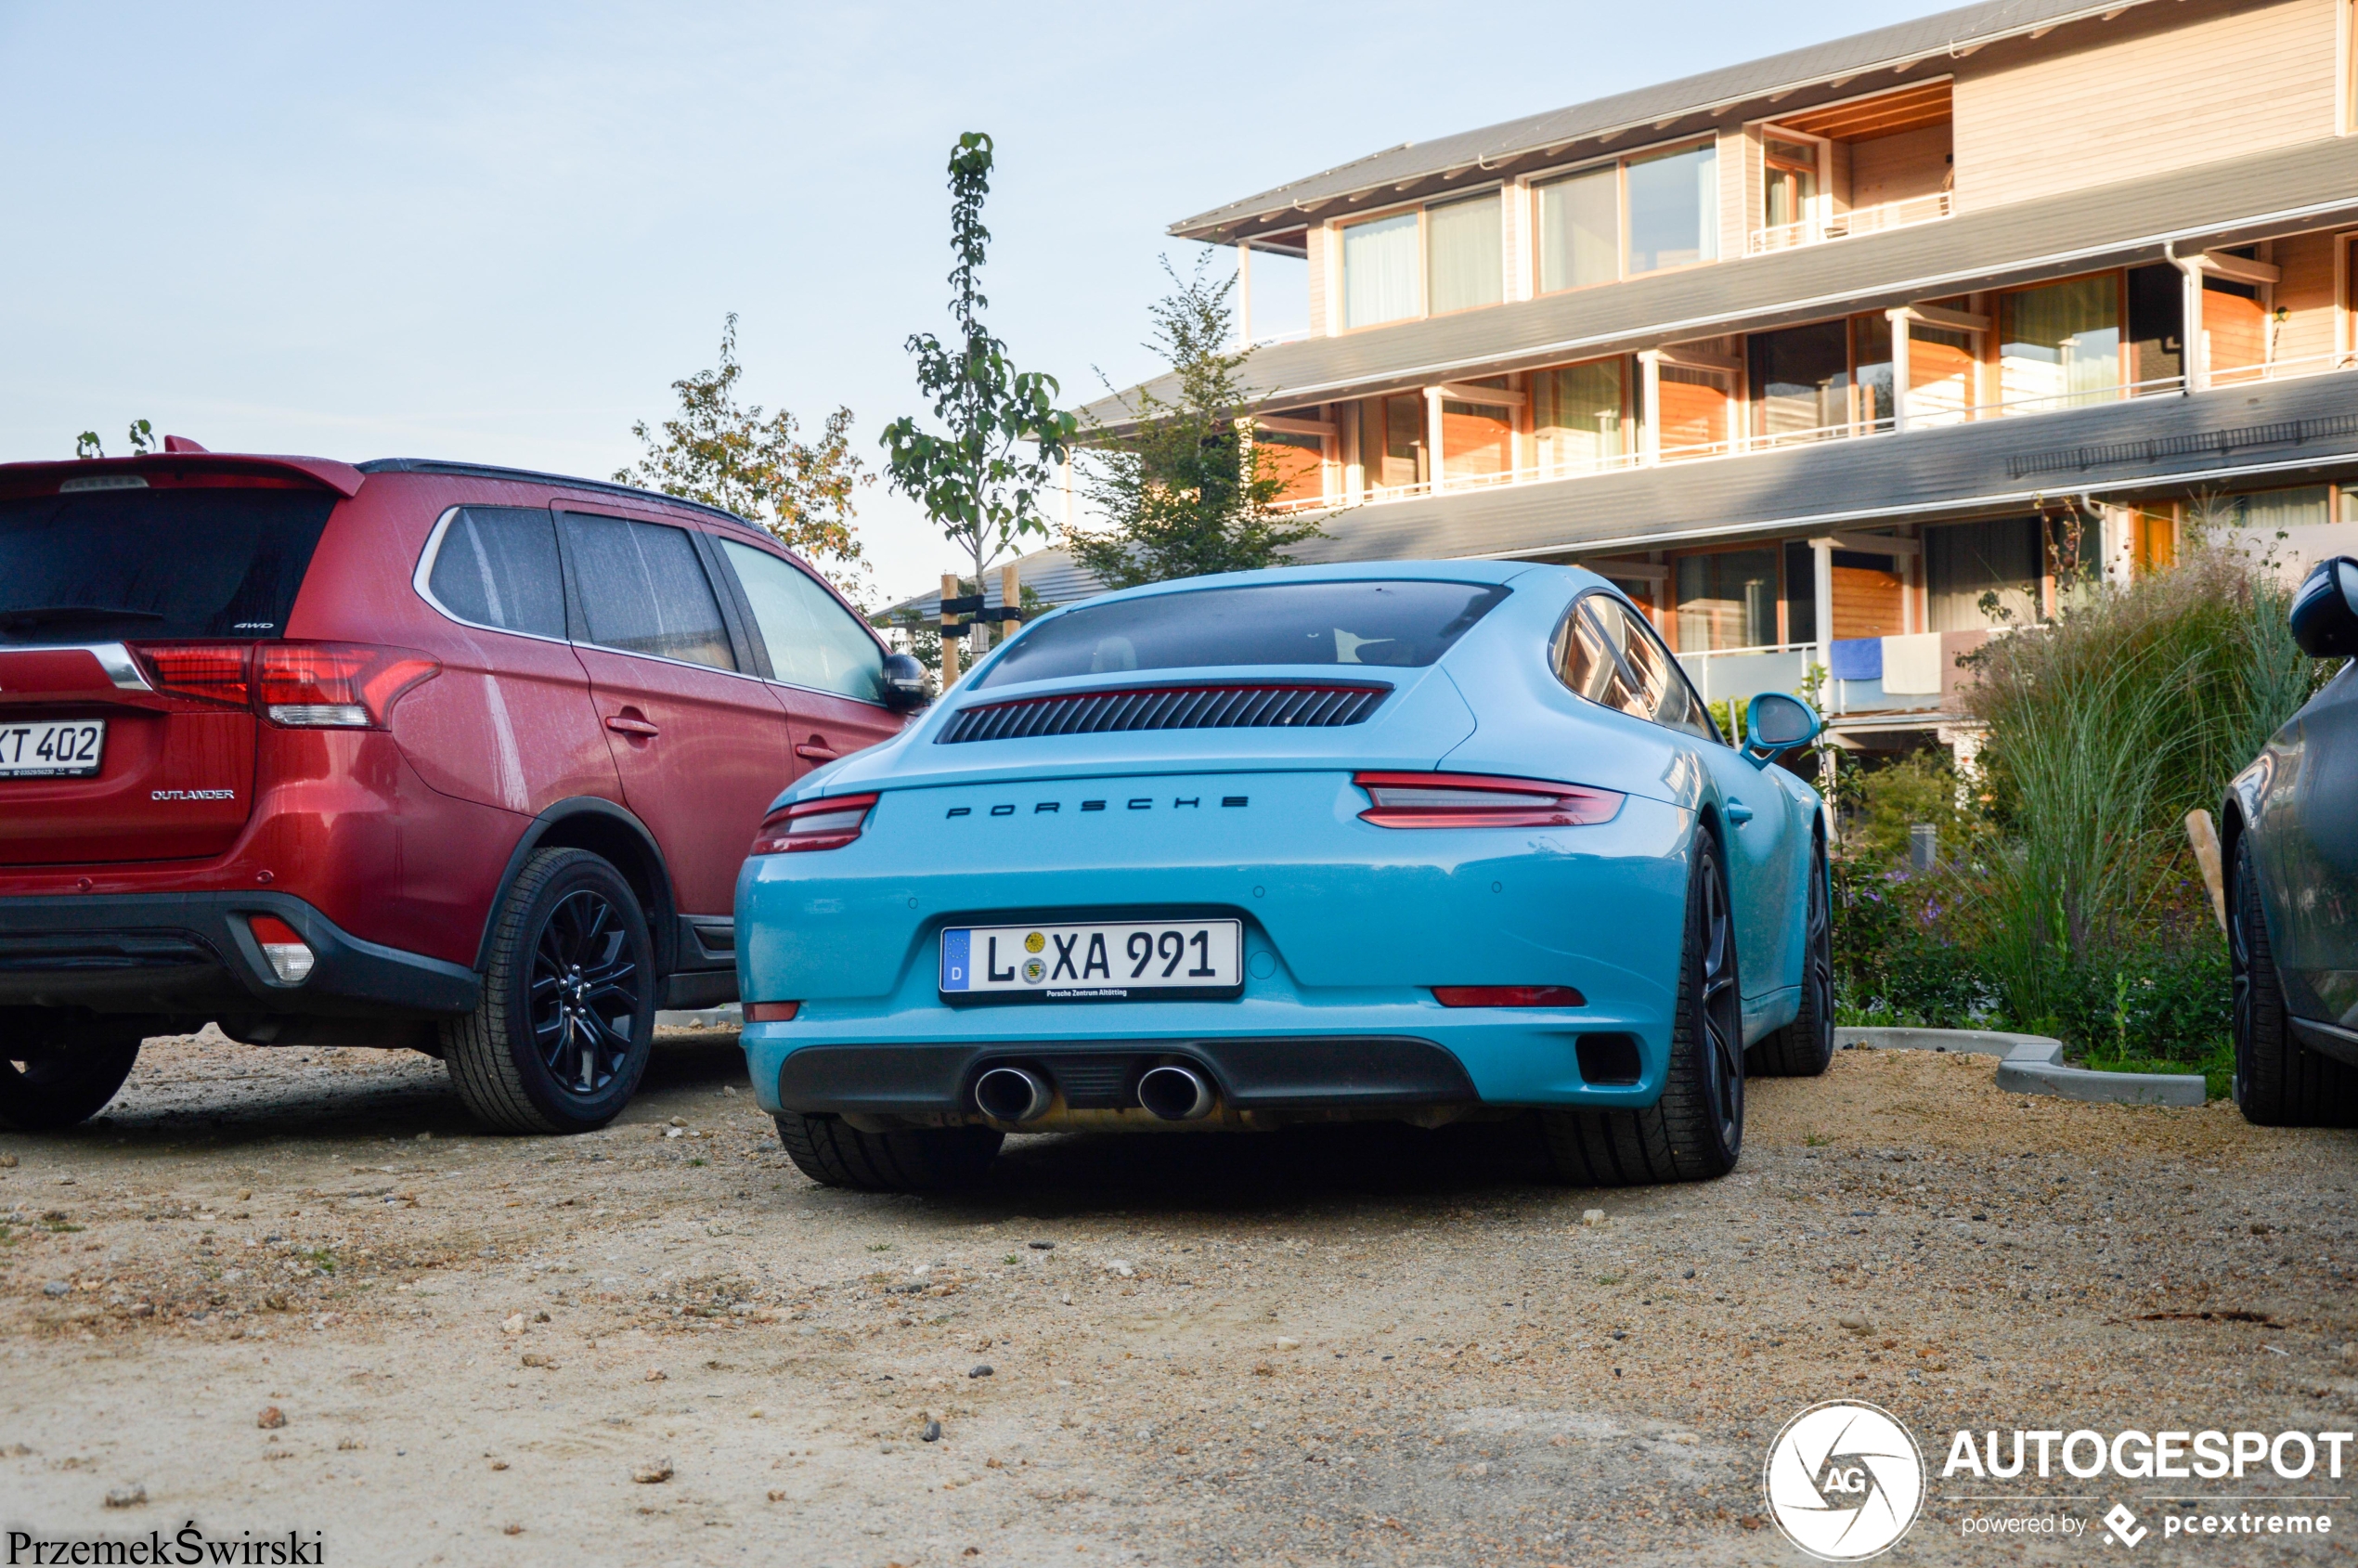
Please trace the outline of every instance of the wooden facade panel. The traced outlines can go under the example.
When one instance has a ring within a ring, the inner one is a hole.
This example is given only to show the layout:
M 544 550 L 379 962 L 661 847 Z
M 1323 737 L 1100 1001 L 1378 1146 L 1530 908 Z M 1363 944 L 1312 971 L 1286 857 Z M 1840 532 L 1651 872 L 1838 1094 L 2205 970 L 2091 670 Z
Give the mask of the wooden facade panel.
M 1947 181 L 1951 143 L 1951 127 L 1947 123 L 1850 144 L 1849 198 L 1853 205 L 1864 207 L 1937 194 Z
M 2167 27 L 2137 27 L 2127 18 L 2114 38 L 2095 29 L 2089 45 L 1978 72 L 1961 61 L 1954 94 L 1957 208 L 1965 213 L 2336 135 L 2339 0 L 2281 0 Z
M 1723 260 L 1744 255 L 1748 237 L 1757 223 L 1753 214 L 1758 204 L 1756 171 L 1760 157 L 1757 140 L 1742 127 L 1721 130 L 1717 139 L 1717 170 L 1719 196 L 1719 255 Z
M 1306 233 L 1308 316 L 1310 330 L 1314 336 L 1328 334 L 1332 330 L 1328 316 L 1328 245 L 1330 232 L 1324 225 L 1313 223 Z
M 1863 566 L 1837 564 L 1833 567 L 1833 638 L 1837 641 L 1903 634 L 1904 630 L 1904 583 L 1898 572 Z
M 2313 359 L 2338 351 L 2335 250 L 2344 241 L 2342 236 L 2322 231 L 2279 239 L 2273 243 L 2272 258 L 2283 274 L 2274 289 L 2274 304 L 2286 314 L 2274 348 L 2275 361 Z

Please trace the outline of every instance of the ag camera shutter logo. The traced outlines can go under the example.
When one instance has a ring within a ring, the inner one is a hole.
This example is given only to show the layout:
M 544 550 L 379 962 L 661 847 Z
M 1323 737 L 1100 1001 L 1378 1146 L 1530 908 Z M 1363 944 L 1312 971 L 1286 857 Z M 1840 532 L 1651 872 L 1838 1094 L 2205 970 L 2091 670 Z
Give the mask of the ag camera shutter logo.
M 1763 1489 L 1769 1514 L 1787 1539 L 1809 1556 L 1829 1562 L 1857 1562 L 1882 1554 L 1903 1537 L 1918 1517 L 1924 1494 L 1925 1473 L 1922 1453 L 1906 1429 L 1887 1412 L 1863 1402 L 1830 1401 L 1807 1408 L 1786 1424 L 1771 1445 L 1763 1472 Z

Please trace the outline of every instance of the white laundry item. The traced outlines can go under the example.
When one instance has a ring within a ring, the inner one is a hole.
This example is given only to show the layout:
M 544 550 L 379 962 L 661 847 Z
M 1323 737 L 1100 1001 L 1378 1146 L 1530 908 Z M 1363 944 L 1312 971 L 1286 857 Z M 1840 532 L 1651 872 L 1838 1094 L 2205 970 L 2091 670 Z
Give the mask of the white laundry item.
M 1941 637 L 1937 631 L 1885 637 L 1881 640 L 1884 665 L 1883 688 L 1886 695 L 1938 694 L 1942 689 L 1940 648 Z

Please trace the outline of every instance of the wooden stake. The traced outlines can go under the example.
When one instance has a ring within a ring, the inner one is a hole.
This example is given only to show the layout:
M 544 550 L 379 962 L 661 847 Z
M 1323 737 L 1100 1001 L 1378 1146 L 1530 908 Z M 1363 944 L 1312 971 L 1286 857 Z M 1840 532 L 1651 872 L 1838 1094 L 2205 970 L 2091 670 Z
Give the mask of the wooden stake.
M 2198 809 L 2188 813 L 2184 821 L 2189 839 L 2207 888 L 2215 915 L 2223 933 L 2228 928 L 2222 854 L 2213 817 L 2208 810 Z
M 960 674 L 960 641 L 945 634 L 941 640 L 941 682 L 944 693 L 956 682 Z M 960 580 L 953 572 L 941 575 L 941 598 L 945 602 L 959 596 Z M 939 618 L 945 630 L 952 624 L 953 617 L 944 613 Z
M 1011 562 L 1000 569 L 1002 605 L 1010 610 L 1018 610 L 1020 605 L 1019 564 Z M 998 640 L 1002 641 L 1015 633 L 1020 622 L 1003 622 Z

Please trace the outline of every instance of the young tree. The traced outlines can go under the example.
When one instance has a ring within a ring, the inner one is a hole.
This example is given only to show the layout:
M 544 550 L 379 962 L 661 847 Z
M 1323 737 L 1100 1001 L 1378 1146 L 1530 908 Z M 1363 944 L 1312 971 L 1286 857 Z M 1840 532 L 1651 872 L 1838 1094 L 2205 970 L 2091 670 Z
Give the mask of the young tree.
M 992 140 L 983 133 L 962 134 L 949 162 L 953 254 L 950 312 L 957 324 L 955 341 L 947 346 L 930 332 L 913 333 L 906 345 L 916 359 L 918 382 L 945 434 L 929 434 L 905 415 L 883 432 L 889 485 L 920 503 L 949 540 L 969 556 L 976 582 L 1023 534 L 1049 535 L 1038 504 L 1052 477 L 1051 464 L 1065 460 L 1077 427 L 1075 418 L 1054 406 L 1059 383 L 1045 373 L 1017 371 L 1004 343 L 989 332 L 980 317 L 988 303 L 978 285 L 990 235 L 980 220 L 992 166 Z
M 1135 425 L 1129 434 L 1094 437 L 1088 496 L 1108 525 L 1095 534 L 1068 529 L 1065 540 L 1076 562 L 1110 587 L 1121 588 L 1180 577 L 1282 564 L 1286 547 L 1324 534 L 1315 520 L 1272 510 L 1285 482 L 1268 447 L 1250 439 L 1251 405 L 1238 380 L 1250 350 L 1231 347 L 1233 278 L 1210 282 L 1204 256 L 1185 280 L 1164 260 L 1173 291 L 1149 309 L 1154 330 L 1147 346 L 1170 365 L 1178 382 L 1173 399 L 1144 390 L 1134 405 Z
M 736 357 L 736 313 L 726 316 L 718 367 L 673 382 L 680 410 L 655 432 L 641 420 L 631 429 L 645 449 L 636 467 L 616 471 L 615 480 L 708 504 L 758 523 L 785 544 L 806 555 L 855 602 L 862 598 L 868 568 L 853 529 L 852 492 L 874 479 L 848 443 L 852 412 L 841 407 L 827 417 L 816 441 L 797 440 L 798 421 L 784 408 L 766 417 L 761 407 L 740 405 L 734 388 L 743 369 Z

